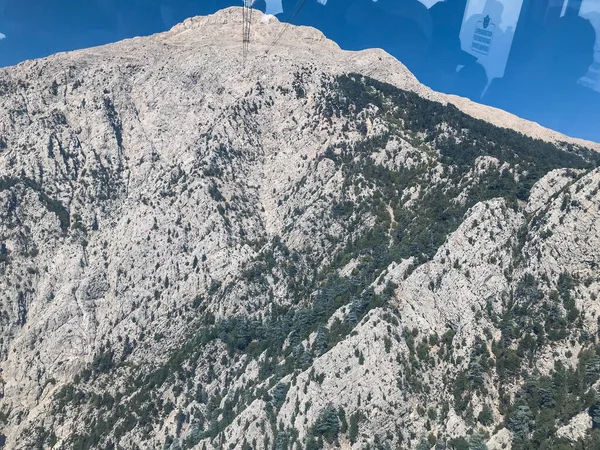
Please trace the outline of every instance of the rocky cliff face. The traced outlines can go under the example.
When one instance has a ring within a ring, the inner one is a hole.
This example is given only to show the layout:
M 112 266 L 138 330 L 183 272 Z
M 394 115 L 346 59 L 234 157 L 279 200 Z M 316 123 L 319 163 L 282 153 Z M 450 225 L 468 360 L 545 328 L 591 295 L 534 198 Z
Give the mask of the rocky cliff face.
M 2 431 L 7 449 L 264 448 L 553 448 L 597 445 L 600 419 L 596 389 L 600 375 L 598 336 L 600 158 L 591 144 L 575 141 L 506 114 L 427 90 L 399 63 L 381 51 L 343 52 L 314 29 L 289 27 L 277 42 L 284 25 L 256 13 L 251 54 L 243 63 L 240 44 L 241 12 L 234 8 L 178 25 L 168 33 L 26 63 L 0 71 L 0 366 L 3 370 Z

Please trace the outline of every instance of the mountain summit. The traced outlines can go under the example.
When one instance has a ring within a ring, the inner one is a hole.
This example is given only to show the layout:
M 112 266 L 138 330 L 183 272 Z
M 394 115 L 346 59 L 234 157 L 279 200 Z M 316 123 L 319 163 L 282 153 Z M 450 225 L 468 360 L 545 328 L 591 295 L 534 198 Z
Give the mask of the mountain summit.
M 426 89 L 398 62 L 380 50 L 344 52 L 314 29 L 289 26 L 255 12 L 249 58 L 242 60 L 242 9 L 231 8 L 210 16 L 191 19 L 162 34 L 28 62 L 0 71 L 0 361 L 2 370 L 1 441 L 6 449 L 334 449 L 596 448 L 598 444 L 600 349 L 597 345 L 599 315 L 600 157 L 591 144 L 575 141 L 508 114 Z

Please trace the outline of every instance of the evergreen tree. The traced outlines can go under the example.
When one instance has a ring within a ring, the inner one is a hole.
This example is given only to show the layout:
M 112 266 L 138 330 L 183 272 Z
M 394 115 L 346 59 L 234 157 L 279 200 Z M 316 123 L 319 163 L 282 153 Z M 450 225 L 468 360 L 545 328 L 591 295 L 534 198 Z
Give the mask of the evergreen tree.
M 594 355 L 587 360 L 585 364 L 585 372 L 587 380 L 593 380 L 597 379 L 600 374 L 600 356 Z
M 416 450 L 430 450 L 431 447 L 429 443 L 425 439 L 421 439 L 419 443 L 416 448 Z
M 344 434 L 347 432 L 348 428 L 348 424 L 346 419 L 346 415 L 345 411 L 342 406 L 340 406 L 338 411 L 338 415 L 341 426 L 340 429 L 341 433 Z
M 348 312 L 346 316 L 346 320 L 349 325 L 353 326 L 357 324 L 358 322 L 358 314 L 359 314 L 355 304 L 355 301 L 353 300 L 348 307 Z
M 488 448 L 485 442 L 483 437 L 479 432 L 475 432 L 472 436 L 469 442 L 469 450 L 488 450 Z
M 281 408 L 285 400 L 289 387 L 290 386 L 286 383 L 279 382 L 273 390 L 273 405 L 277 410 Z
M 508 428 L 514 433 L 515 437 L 519 439 L 524 440 L 528 437 L 534 425 L 533 420 L 533 416 L 531 411 L 528 405 L 519 405 L 509 418 L 508 423 Z
M 592 423 L 593 429 L 600 429 L 600 402 L 595 402 L 589 409 L 589 413 L 592 419 Z
M 355 443 L 358 437 L 359 427 L 360 416 L 359 415 L 360 413 L 358 411 L 356 412 L 350 416 L 350 420 L 348 438 L 349 439 L 351 443 Z
M 200 441 L 202 437 L 202 433 L 199 426 L 196 424 L 192 424 L 190 428 L 190 431 L 185 441 L 186 447 L 193 447 L 197 445 Z
M 328 348 L 328 339 L 325 327 L 323 325 L 319 325 L 315 339 L 315 351 L 317 356 L 320 356 L 327 352 Z
M 287 450 L 288 448 L 288 438 L 286 433 L 282 430 L 281 430 L 279 431 L 278 431 L 275 443 L 275 450 Z
M 338 415 L 338 411 L 332 407 L 328 407 L 321 411 L 314 424 L 312 430 L 314 435 L 325 438 L 330 443 L 337 439 L 338 433 L 339 435 L 340 425 Z
M 310 434 L 307 438 L 306 443 L 306 450 L 318 450 L 322 448 L 315 437 L 311 435 Z

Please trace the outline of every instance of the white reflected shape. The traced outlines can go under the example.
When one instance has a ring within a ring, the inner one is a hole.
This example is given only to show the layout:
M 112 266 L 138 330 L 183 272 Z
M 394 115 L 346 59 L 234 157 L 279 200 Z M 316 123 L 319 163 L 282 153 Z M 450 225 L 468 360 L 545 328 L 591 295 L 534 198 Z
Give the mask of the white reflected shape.
M 524 0 L 469 0 L 465 12 L 460 34 L 461 46 L 463 50 L 477 57 L 479 63 L 485 68 L 488 79 L 488 85 L 495 78 L 503 77 L 522 6 Z
M 590 21 L 596 32 L 596 42 L 594 56 L 594 62 L 590 67 L 587 74 L 580 80 L 580 84 L 600 92 L 600 1 L 596 0 L 583 0 L 580 9 L 580 16 Z
M 267 7 L 266 8 L 266 12 L 267 14 L 271 14 L 273 15 L 281 13 L 283 11 L 282 4 L 281 0 L 266 0 Z
M 561 12 L 560 17 L 564 17 L 564 16 L 566 13 L 567 8 L 569 1 L 570 0 L 564 0 L 562 7 L 562 8 Z

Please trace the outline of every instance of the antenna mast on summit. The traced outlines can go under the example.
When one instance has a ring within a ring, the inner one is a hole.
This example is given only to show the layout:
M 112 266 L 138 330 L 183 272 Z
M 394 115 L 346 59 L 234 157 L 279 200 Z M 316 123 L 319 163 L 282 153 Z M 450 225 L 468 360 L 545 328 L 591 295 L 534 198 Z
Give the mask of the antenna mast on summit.
M 244 0 L 243 11 L 243 58 L 245 63 L 245 61 L 248 53 L 250 40 L 250 32 L 252 20 L 252 6 L 253 0 Z

